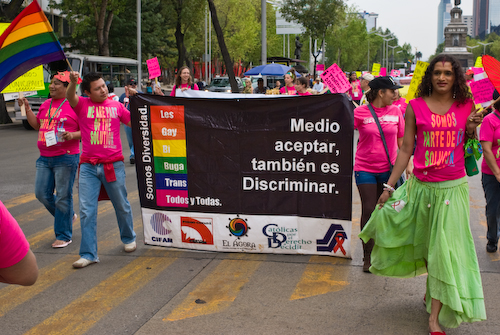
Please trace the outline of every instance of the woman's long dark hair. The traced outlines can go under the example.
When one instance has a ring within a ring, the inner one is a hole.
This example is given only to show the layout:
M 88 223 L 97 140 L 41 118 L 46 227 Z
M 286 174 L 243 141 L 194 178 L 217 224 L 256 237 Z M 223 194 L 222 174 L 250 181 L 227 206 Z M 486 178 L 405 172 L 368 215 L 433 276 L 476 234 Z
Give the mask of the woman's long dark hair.
M 177 73 L 177 78 L 176 76 L 175 82 L 176 88 L 180 88 L 182 83 L 181 82 L 181 74 L 184 69 L 189 69 L 190 73 L 190 76 L 187 83 L 189 87 L 190 87 L 192 83 L 191 74 L 191 69 L 187 66 L 182 66 Z
M 455 100 L 459 105 L 465 104 L 466 100 L 473 97 L 472 96 L 467 85 L 464 73 L 460 63 L 456 58 L 450 55 L 444 54 L 439 54 L 432 60 L 426 70 L 422 81 L 418 87 L 416 94 L 416 97 L 422 97 L 429 96 L 433 89 L 432 82 L 432 75 L 435 66 L 437 62 L 450 62 L 452 66 L 455 76 L 455 80 L 452 88 Z

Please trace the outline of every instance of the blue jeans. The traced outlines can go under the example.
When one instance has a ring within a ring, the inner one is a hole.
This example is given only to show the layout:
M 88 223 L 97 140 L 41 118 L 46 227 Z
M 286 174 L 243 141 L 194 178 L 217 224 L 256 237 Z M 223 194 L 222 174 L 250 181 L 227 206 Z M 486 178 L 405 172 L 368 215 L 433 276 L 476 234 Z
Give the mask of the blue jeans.
M 130 158 L 134 158 L 135 157 L 133 141 L 132 135 L 132 131 L 131 127 L 129 127 L 125 125 L 125 130 L 128 143 L 130 150 Z
M 101 185 L 104 185 L 107 193 L 114 207 L 120 232 L 121 241 L 125 244 L 131 243 L 135 241 L 136 235 L 133 229 L 133 218 L 130 204 L 127 198 L 127 192 L 125 182 L 125 170 L 123 161 L 113 162 L 116 177 L 116 181 L 108 183 L 105 178 L 103 164 L 94 165 L 86 163 L 80 164 L 79 186 L 80 220 L 81 224 L 82 238 L 80 248 L 80 256 L 91 261 L 99 261 L 97 254 L 97 221 L 98 201 Z
M 57 240 L 68 241 L 72 239 L 72 220 L 74 212 L 73 209 L 73 186 L 77 169 L 78 168 L 79 154 L 70 155 L 66 154 L 60 156 L 50 157 L 40 156 L 36 162 L 35 191 L 36 198 L 41 202 L 54 217 L 54 231 Z
M 499 238 L 500 222 L 500 183 L 496 179 L 494 175 L 482 173 L 482 183 L 486 201 L 486 205 L 487 233 L 487 239 L 492 242 L 497 243 Z
M 354 171 L 354 173 L 356 185 L 367 184 L 382 184 L 387 182 L 390 176 L 390 171 L 388 171 L 380 173 L 374 173 L 363 171 Z

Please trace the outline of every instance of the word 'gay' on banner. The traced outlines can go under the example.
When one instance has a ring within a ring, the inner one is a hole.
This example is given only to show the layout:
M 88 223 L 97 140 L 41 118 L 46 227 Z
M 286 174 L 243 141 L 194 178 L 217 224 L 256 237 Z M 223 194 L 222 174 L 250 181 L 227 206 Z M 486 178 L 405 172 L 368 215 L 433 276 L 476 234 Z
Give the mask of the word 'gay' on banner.
M 161 76 L 161 71 L 159 63 L 157 57 L 156 57 L 146 60 L 147 64 L 149 76 L 149 79 L 152 79 L 157 78 Z
M 351 86 L 345 74 L 336 63 L 331 66 L 324 72 L 320 75 L 322 79 L 326 84 L 332 93 L 344 93 L 348 91 Z
M 406 96 L 406 103 L 407 103 L 414 98 L 419 85 L 420 84 L 422 80 L 426 70 L 429 65 L 429 63 L 418 60 L 416 65 L 415 68 L 408 92 Z
M 145 243 L 151 245 L 212 251 L 291 254 L 315 254 L 351 258 L 352 203 L 353 119 L 351 105 L 346 96 L 339 94 L 291 98 L 210 98 L 210 93 L 190 90 L 196 100 L 146 94 L 133 96 L 131 100 L 133 139 L 136 150 L 136 168 L 144 231 Z
M 379 76 L 379 73 L 381 68 L 381 64 L 377 63 L 373 63 L 372 68 L 372 75 L 377 76 Z

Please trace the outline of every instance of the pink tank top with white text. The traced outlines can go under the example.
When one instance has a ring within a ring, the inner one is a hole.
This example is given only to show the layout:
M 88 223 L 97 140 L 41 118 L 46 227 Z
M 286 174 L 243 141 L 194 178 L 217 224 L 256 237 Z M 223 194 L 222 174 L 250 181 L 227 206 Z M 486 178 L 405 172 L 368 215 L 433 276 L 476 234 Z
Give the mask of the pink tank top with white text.
M 467 119 L 471 112 L 472 104 L 472 100 L 467 100 L 465 104 L 459 106 L 455 101 L 445 115 L 440 115 L 432 112 L 427 105 L 423 98 L 418 98 L 410 101 L 416 119 L 417 135 L 417 143 L 414 158 L 414 175 L 420 180 L 426 182 L 436 182 L 459 179 L 465 176 L 464 155 L 464 143 Z

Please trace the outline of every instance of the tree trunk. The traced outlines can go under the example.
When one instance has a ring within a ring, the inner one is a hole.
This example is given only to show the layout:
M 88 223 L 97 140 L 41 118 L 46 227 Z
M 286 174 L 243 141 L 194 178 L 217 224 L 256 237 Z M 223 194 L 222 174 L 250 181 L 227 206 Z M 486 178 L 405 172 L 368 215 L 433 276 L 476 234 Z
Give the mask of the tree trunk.
M 21 7 L 24 2 L 24 0 L 11 0 L 10 3 L 1 6 L 2 12 L 1 17 L 2 15 L 2 21 L 6 21 L 11 22 L 21 11 Z
M 212 0 L 208 0 L 211 15 L 213 24 L 224 61 L 226 69 L 228 74 L 231 87 L 232 93 L 240 93 L 233 69 L 233 64 L 230 57 L 227 47 L 225 43 L 222 31 L 218 19 L 215 6 Z
M 177 72 L 183 66 L 186 52 L 186 49 L 184 43 L 184 35 L 182 32 L 181 16 L 182 8 L 182 4 L 178 4 L 176 7 L 177 17 L 176 28 L 175 32 L 176 44 L 178 52 L 177 68 Z
M 108 0 L 102 0 L 100 8 L 98 9 L 94 1 L 94 13 L 96 24 L 97 40 L 99 52 L 99 56 L 109 56 L 109 44 L 108 42 L 109 30 L 113 16 L 112 10 L 107 16 L 107 8 Z
M 6 105 L 3 94 L 0 94 L 0 124 L 2 124 L 13 123 L 7 111 Z

